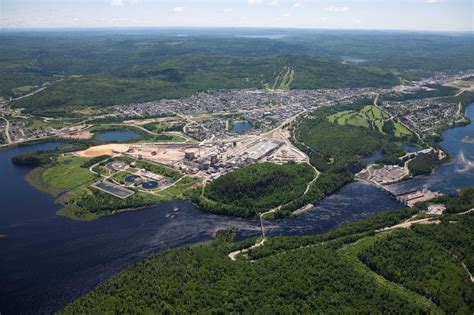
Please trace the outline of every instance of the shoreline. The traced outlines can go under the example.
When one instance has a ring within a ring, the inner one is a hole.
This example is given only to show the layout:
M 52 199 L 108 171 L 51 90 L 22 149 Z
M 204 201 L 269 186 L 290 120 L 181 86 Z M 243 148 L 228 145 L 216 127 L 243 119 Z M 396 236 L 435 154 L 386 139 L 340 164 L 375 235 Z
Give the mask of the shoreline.
M 76 193 L 74 189 L 70 190 L 56 189 L 43 180 L 42 175 L 46 168 L 42 167 L 36 167 L 28 172 L 24 177 L 24 180 L 35 189 L 48 194 L 53 197 L 55 203 L 62 206 L 56 213 L 56 215 L 66 217 L 75 221 L 93 221 L 102 217 L 117 215 L 125 212 L 142 210 L 155 207 L 164 202 L 191 199 L 189 198 L 180 198 L 180 195 L 184 194 L 189 183 L 182 187 L 171 196 L 166 195 L 155 195 L 158 199 L 152 204 L 142 205 L 135 207 L 128 207 L 110 211 L 104 211 L 103 214 L 81 209 L 74 203 L 70 204 L 66 201 L 68 197 Z M 87 183 L 85 187 L 90 187 Z M 174 186 L 168 187 L 172 189 Z M 168 188 L 162 191 L 165 192 Z
M 68 205 L 63 202 L 62 197 L 70 192 L 50 187 L 43 180 L 41 176 L 45 169 L 46 168 L 39 167 L 30 171 L 25 177 L 25 179 L 31 186 L 40 191 L 45 192 L 51 195 L 55 198 L 55 202 L 63 206 L 59 211 L 58 209 L 57 214 L 78 221 L 91 221 L 104 216 L 108 216 L 120 214 L 127 211 L 135 211 L 153 207 L 159 205 L 163 200 L 151 206 L 140 206 L 132 208 L 127 208 L 116 210 L 110 213 L 99 215 L 89 211 L 82 212 L 83 216 L 79 216 L 74 214 L 77 210 L 74 205 Z M 47 137 L 49 138 L 36 139 L 31 141 L 13 144 L 9 144 L 5 146 L 0 147 L 0 150 L 15 147 L 19 147 L 52 141 L 65 142 L 67 143 L 69 139 L 63 139 L 55 137 Z M 311 208 L 309 204 L 293 211 L 291 215 L 293 216 L 302 214 L 310 210 L 315 203 L 311 203 Z M 364 181 L 374 185 L 384 191 L 386 191 L 393 196 L 393 193 L 376 184 L 371 181 L 364 180 Z M 467 109 L 471 106 L 474 106 L 474 102 L 464 107 L 464 115 L 466 116 L 467 120 L 472 122 L 466 114 Z M 396 182 L 397 183 L 414 177 L 404 177 L 403 179 Z M 443 130 L 445 131 L 454 128 L 459 128 L 459 126 L 454 126 Z M 175 199 L 164 200 L 164 201 L 179 200 L 184 200 L 177 198 Z M 448 161 L 446 158 L 444 162 L 443 160 L 438 167 Z M 436 143 L 437 147 L 442 141 L 442 140 Z M 198 208 L 204 212 L 208 212 L 199 207 Z M 322 199 L 326 198 L 333 194 L 329 194 Z M 115 145 L 113 144 L 105 144 L 103 145 Z M 351 182 L 357 181 L 356 179 Z

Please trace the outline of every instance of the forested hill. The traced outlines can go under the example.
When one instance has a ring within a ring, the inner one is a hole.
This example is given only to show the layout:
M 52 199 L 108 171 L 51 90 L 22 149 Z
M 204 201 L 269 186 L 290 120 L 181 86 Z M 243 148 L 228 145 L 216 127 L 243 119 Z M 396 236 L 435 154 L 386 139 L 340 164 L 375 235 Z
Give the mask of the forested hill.
M 187 97 L 198 91 L 216 89 L 263 88 L 266 83 L 275 81 L 282 70 L 290 68 L 295 75 L 285 88 L 301 88 L 305 89 L 357 87 L 389 87 L 399 82 L 394 74 L 378 67 L 343 63 L 337 58 L 304 53 L 308 50 L 299 44 L 290 44 L 275 40 L 226 37 L 171 37 L 156 33 L 138 36 L 81 32 L 75 33 L 52 33 L 1 35 L 2 45 L 0 49 L 0 94 L 6 98 L 22 96 L 20 92 L 47 82 L 53 83 L 46 89 L 32 98 L 25 98 L 12 102 L 13 106 L 26 108 L 30 112 L 38 114 L 51 114 L 85 106 L 99 107 L 134 102 L 141 102 L 165 98 L 176 98 Z
M 474 286 L 469 273 L 474 273 L 474 212 L 463 212 L 451 210 L 452 214 L 438 215 L 428 215 L 421 209 L 427 209 L 426 203 L 415 208 L 380 214 L 365 220 L 347 224 L 325 234 L 296 237 L 277 237 L 268 239 L 265 243 L 233 261 L 227 256 L 230 252 L 249 247 L 255 243 L 254 239 L 234 243 L 229 241 L 229 233 L 220 233 L 215 241 L 186 248 L 168 250 L 154 256 L 121 273 L 62 310 L 60 314 L 97 313 L 121 313 L 132 314 L 155 313 L 283 313 L 327 313 L 350 314 L 358 313 L 435 314 L 472 314 L 474 310 Z M 450 207 L 474 208 L 472 188 L 460 196 L 445 197 L 435 202 L 447 202 Z M 413 225 L 405 224 L 405 228 L 383 229 L 408 220 Z
M 303 88 L 386 87 L 398 83 L 397 76 L 410 77 L 426 74 L 434 70 L 456 69 L 460 70 L 472 67 L 473 62 L 472 49 L 473 37 L 469 35 L 385 33 L 375 32 L 353 32 L 277 30 L 223 30 L 168 30 L 36 32 L 3 32 L 0 36 L 0 96 L 16 98 L 48 82 L 53 84 L 33 98 L 26 98 L 13 102 L 12 106 L 25 107 L 30 112 L 41 114 L 65 113 L 77 107 L 93 106 L 97 107 L 132 102 L 139 102 L 165 98 L 177 98 L 189 96 L 198 90 L 221 89 L 261 88 L 274 81 L 284 69 L 292 69 L 292 79 L 284 88 Z M 242 32 L 251 34 L 279 33 L 282 37 L 268 38 L 246 38 L 239 36 Z

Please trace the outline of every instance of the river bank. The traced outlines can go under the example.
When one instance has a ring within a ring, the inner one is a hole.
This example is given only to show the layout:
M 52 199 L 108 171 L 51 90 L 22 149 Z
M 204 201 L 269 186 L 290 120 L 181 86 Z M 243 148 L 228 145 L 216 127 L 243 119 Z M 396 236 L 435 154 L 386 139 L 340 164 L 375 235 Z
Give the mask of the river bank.
M 180 247 L 211 239 L 216 230 L 227 228 L 236 229 L 238 239 L 261 236 L 260 221 L 219 216 L 204 213 L 196 208 L 188 201 L 172 201 L 138 211 L 126 212 L 116 216 L 104 217 L 88 222 L 79 222 L 55 215 L 60 207 L 51 195 L 35 190 L 23 178 L 32 169 L 25 167 L 17 167 L 11 163 L 11 157 L 27 151 L 55 149 L 59 144 L 53 142 L 37 144 L 27 147 L 18 147 L 0 151 L 1 176 L 9 181 L 0 192 L 3 207 L 0 212 L 0 234 L 9 236 L 0 241 L 0 284 L 0 310 L 5 314 L 50 314 L 105 281 L 122 269 L 166 248 Z M 353 182 L 320 202 L 311 210 L 297 217 L 278 221 L 265 221 L 266 236 L 316 234 L 326 232 L 345 223 L 366 218 L 376 213 L 399 209 L 404 207 L 392 197 L 373 186 L 358 182 Z M 473 135 L 472 125 L 448 130 L 444 133 L 445 139 L 442 145 L 453 158 L 451 162 L 436 169 L 432 175 L 399 183 L 419 188 L 428 183 L 432 187 L 444 187 L 444 192 L 456 191 L 460 187 L 474 184 L 474 168 L 468 169 L 468 161 L 474 160 L 473 146 L 461 141 L 467 134 Z M 474 117 L 474 105 L 467 108 L 469 116 Z M 406 191 L 407 186 L 398 188 Z
M 11 162 L 11 157 L 27 151 L 38 150 L 51 150 L 58 147 L 60 143 L 44 143 L 26 147 L 21 147 L 0 151 L 0 163 L 5 166 L 1 170 L 2 178 L 8 178 L 9 183 L 0 192 L 3 205 L 0 215 L 0 234 L 9 235 L 0 242 L 0 284 L 0 308 L 4 314 L 38 314 L 51 313 L 100 284 L 124 268 L 166 248 L 179 247 L 211 239 L 218 229 L 231 228 L 236 230 L 238 239 L 259 236 L 261 231 L 259 221 L 207 214 L 194 207 L 189 201 L 172 201 L 138 211 L 132 211 L 87 222 L 72 221 L 56 214 L 61 207 L 51 195 L 34 189 L 23 178 L 32 168 L 15 166 Z M 398 209 L 403 207 L 389 196 L 369 185 L 353 183 L 319 203 L 314 210 L 295 218 L 279 221 L 265 222 L 267 235 L 299 235 L 323 232 L 350 221 L 364 218 L 374 213 Z M 380 201 L 376 206 L 372 201 L 373 197 Z

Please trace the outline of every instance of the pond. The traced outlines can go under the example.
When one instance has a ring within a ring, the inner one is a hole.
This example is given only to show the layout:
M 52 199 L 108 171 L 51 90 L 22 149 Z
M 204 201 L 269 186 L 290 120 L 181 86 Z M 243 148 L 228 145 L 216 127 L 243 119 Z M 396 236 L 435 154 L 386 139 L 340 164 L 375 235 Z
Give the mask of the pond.
M 138 133 L 134 131 L 124 130 L 115 130 L 113 131 L 109 131 L 98 133 L 95 135 L 95 139 L 96 139 L 100 141 L 108 142 L 112 141 L 113 142 L 124 142 L 128 141 L 133 140 L 139 137 Z
M 372 164 L 378 161 L 382 158 L 382 150 L 376 150 L 372 155 L 368 156 L 365 157 L 361 159 L 362 162 L 367 165 Z
M 356 57 L 344 56 L 342 58 L 344 61 L 356 64 L 367 62 L 369 60 L 365 59 Z
M 412 153 L 420 150 L 422 148 L 415 144 L 413 144 L 405 143 L 401 145 L 402 149 L 407 153 Z
M 249 132 L 251 129 L 252 131 L 252 126 L 249 122 L 245 121 L 239 121 L 233 123 L 232 131 L 236 133 L 242 133 Z

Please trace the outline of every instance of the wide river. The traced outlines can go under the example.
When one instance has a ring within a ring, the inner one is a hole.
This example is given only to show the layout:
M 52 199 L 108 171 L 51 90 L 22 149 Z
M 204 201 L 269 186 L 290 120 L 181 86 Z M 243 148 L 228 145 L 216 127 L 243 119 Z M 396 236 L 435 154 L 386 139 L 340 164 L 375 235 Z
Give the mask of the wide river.
M 0 191 L 0 234 L 7 235 L 7 239 L 0 239 L 0 314 L 50 314 L 95 287 L 126 267 L 166 248 L 183 246 L 196 242 L 210 239 L 216 230 L 228 227 L 237 228 L 239 239 L 260 234 L 259 222 L 255 221 L 207 214 L 202 212 L 187 201 L 176 201 L 164 203 L 149 209 L 127 212 L 114 216 L 106 217 L 90 222 L 78 222 L 55 215 L 59 207 L 51 196 L 34 189 L 23 179 L 30 169 L 13 166 L 11 157 L 26 151 L 54 149 L 59 143 L 45 143 L 0 151 L 0 172 L 2 183 Z M 340 191 L 321 202 L 313 209 L 297 218 L 265 223 L 268 235 L 298 235 L 324 232 L 347 222 L 364 218 L 374 213 L 398 209 L 403 206 L 381 190 L 367 184 L 355 182 L 344 187 Z M 474 183 L 474 144 L 461 142 L 465 136 L 474 137 L 474 125 L 447 130 L 444 134 L 445 139 L 442 144 L 453 158 L 452 163 L 439 167 L 433 175 L 397 184 L 396 189 L 425 186 L 446 192 L 453 191 L 457 188 Z M 474 120 L 474 105 L 467 108 L 467 114 Z

